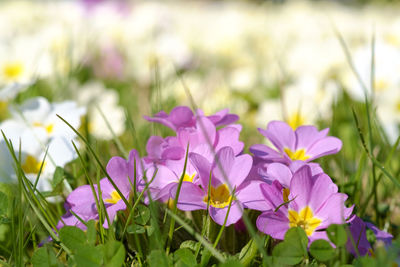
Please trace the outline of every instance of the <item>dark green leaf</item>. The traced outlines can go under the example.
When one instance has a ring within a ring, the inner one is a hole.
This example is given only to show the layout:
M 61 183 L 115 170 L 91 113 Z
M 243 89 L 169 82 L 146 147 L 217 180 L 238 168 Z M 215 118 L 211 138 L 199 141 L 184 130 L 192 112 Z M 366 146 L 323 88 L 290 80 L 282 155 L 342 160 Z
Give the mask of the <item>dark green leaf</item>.
M 164 251 L 158 250 L 153 250 L 148 257 L 149 265 L 151 267 L 167 267 L 171 266 L 171 264 L 168 257 L 166 255 Z
M 134 224 L 127 226 L 127 232 L 130 234 L 140 234 L 145 233 L 145 229 L 144 226 L 135 224 Z
M 187 248 L 193 251 L 196 251 L 198 247 L 201 244 L 193 240 L 187 240 L 183 242 L 182 242 L 180 246 L 180 248 Z
M 87 239 L 89 245 L 95 245 L 96 241 L 97 234 L 96 229 L 96 225 L 95 227 L 96 222 L 93 220 L 89 220 L 91 221 L 87 222 L 87 229 L 86 233 Z
M 114 267 L 118 267 L 122 265 L 124 261 L 125 257 L 125 249 L 122 243 L 118 241 L 113 240 L 108 242 L 104 245 L 104 254 L 103 252 L 105 266 Z
M 244 266 L 248 266 L 251 262 L 255 256 L 257 252 L 257 246 L 254 240 L 252 238 L 242 249 L 239 254 L 239 257 L 240 261 Z
M 73 251 L 75 251 L 79 250 L 86 245 L 86 237 L 84 232 L 80 229 L 76 227 L 70 226 L 66 226 L 62 228 L 61 228 L 59 232 L 59 236 L 61 241 L 62 242 L 69 248 Z
M 292 227 L 286 232 L 285 236 L 284 241 L 290 243 L 290 245 L 296 248 L 296 250 L 301 250 L 305 258 L 308 254 L 307 250 L 308 242 L 308 238 L 304 230 L 300 227 Z
M 219 264 L 218 267 L 242 267 L 245 266 L 241 264 L 240 261 L 233 259 L 228 259 L 226 262 L 222 263 Z
M 94 267 L 101 266 L 102 264 L 102 258 L 103 260 L 101 246 L 96 247 L 90 246 L 84 246 L 77 250 L 75 256 L 74 256 L 77 266 L 78 267 Z
M 335 252 L 333 248 L 329 243 L 328 241 L 321 239 L 313 242 L 310 247 L 310 252 L 313 257 L 320 261 L 327 261 L 333 258 L 335 254 Z
M 327 233 L 329 240 L 337 246 L 340 247 L 345 245 L 347 241 L 347 236 L 346 231 L 343 225 L 333 224 L 327 228 Z
M 150 213 L 149 208 L 143 205 L 138 205 L 135 212 L 134 222 L 137 224 L 144 225 L 149 221 L 150 217 Z
M 174 256 L 174 262 L 176 262 L 180 261 L 186 265 L 189 266 L 193 266 L 197 264 L 196 259 L 191 250 L 187 248 L 182 248 L 175 251 Z
M 5 215 L 7 213 L 8 207 L 8 198 L 6 194 L 0 191 L 0 215 Z
M 289 242 L 284 241 L 275 246 L 272 254 L 276 260 L 280 263 L 289 265 L 293 265 L 297 264 L 301 262 L 303 258 L 303 251 L 298 246 L 294 246 Z
M 34 267 L 42 267 L 57 266 L 62 265 L 57 262 L 57 260 L 55 254 L 53 250 L 48 248 L 49 247 L 42 247 L 35 251 L 35 252 L 32 257 L 31 261 Z

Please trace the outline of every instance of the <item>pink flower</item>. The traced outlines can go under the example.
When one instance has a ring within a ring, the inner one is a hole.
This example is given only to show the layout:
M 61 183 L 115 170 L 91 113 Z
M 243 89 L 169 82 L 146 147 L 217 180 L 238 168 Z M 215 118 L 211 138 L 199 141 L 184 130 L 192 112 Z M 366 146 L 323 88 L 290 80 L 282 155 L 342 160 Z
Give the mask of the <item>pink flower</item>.
M 334 154 L 341 150 L 342 144 L 341 140 L 335 137 L 327 136 L 329 129 L 327 128 L 319 132 L 314 126 L 300 126 L 294 132 L 292 129 L 287 123 L 280 121 L 271 121 L 268 125 L 266 130 L 259 128 L 259 132 L 263 135 L 275 146 L 276 150 L 262 144 L 253 145 L 249 150 L 257 157 L 272 162 L 281 162 L 287 164 L 297 160 L 308 162 L 320 157 L 331 154 Z
M 289 228 L 299 226 L 303 228 L 311 241 L 318 239 L 327 239 L 325 229 L 331 224 L 343 224 L 351 214 L 353 207 L 347 208 L 344 204 L 348 196 L 338 192 L 337 186 L 333 183 L 329 176 L 323 173 L 319 174 L 313 176 L 310 167 L 306 165 L 295 172 L 291 180 L 289 188 L 284 188 L 278 181 L 274 181 L 271 185 L 265 184 L 261 184 L 261 190 L 264 195 L 265 199 L 270 206 L 270 210 L 262 213 L 258 218 L 256 223 L 259 230 L 270 235 L 274 238 L 283 240 L 286 232 Z

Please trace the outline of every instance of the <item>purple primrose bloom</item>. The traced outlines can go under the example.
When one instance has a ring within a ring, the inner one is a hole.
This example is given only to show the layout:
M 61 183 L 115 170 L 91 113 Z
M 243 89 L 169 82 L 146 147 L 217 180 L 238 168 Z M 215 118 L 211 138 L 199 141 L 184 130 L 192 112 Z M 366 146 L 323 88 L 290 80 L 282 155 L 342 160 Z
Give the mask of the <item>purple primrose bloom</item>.
M 358 256 L 356 252 L 354 245 L 357 247 L 358 253 L 359 251 L 360 256 L 365 256 L 366 254 L 373 255 L 373 251 L 372 247 L 367 238 L 366 231 L 368 229 L 372 230 L 375 235 L 377 241 L 381 241 L 387 246 L 391 245 L 393 236 L 390 234 L 377 228 L 374 224 L 368 222 L 364 222 L 362 219 L 357 216 L 353 217 L 349 225 L 349 229 L 353 240 L 355 244 L 354 244 L 349 237 L 346 246 L 349 252 L 356 257 Z
M 182 128 L 191 128 L 196 127 L 196 116 L 189 107 L 185 106 L 178 106 L 171 110 L 170 114 L 168 114 L 164 111 L 160 111 L 160 112 L 154 115 L 154 117 L 144 116 L 145 119 L 149 121 L 154 122 L 160 123 L 170 128 L 175 131 L 177 131 Z M 234 114 L 229 114 L 229 109 L 224 109 L 212 115 L 207 117 L 216 127 L 231 124 L 237 121 L 240 118 Z M 204 114 L 202 110 L 198 109 L 196 114 L 201 117 L 204 117 Z
M 230 225 L 237 222 L 242 216 L 243 209 L 247 204 L 253 200 L 255 192 L 252 193 L 252 188 L 249 183 L 244 183 L 252 165 L 252 160 L 251 156 L 246 154 L 235 157 L 232 147 L 224 147 L 219 150 L 211 164 L 206 158 L 199 154 L 191 153 L 189 157 L 196 170 L 199 175 L 200 186 L 194 183 L 188 182 L 183 182 L 177 205 L 179 209 L 189 211 L 202 209 L 206 209 L 209 202 L 209 212 L 212 219 L 218 224 L 223 225 L 229 206 L 231 202 L 231 206 L 226 225 Z M 170 190 L 170 197 L 175 199 L 177 186 Z M 208 197 L 208 190 L 210 190 L 210 200 Z M 209 185 L 210 173 L 211 175 L 211 182 Z M 233 196 L 233 189 L 235 192 Z
M 337 186 L 333 183 L 329 176 L 323 173 L 318 174 L 313 176 L 310 166 L 305 165 L 293 174 L 289 187 L 285 188 L 276 180 L 270 185 L 265 183 L 261 185 L 261 190 L 264 195 L 265 200 L 269 203 L 271 209 L 261 214 L 258 218 L 256 223 L 259 230 L 270 235 L 274 238 L 283 240 L 286 232 L 289 228 L 299 226 L 303 228 L 311 241 L 318 239 L 327 239 L 325 229 L 331 224 L 344 224 L 354 208 L 346 208 L 345 203 L 347 195 L 338 192 Z
M 276 150 L 262 144 L 253 145 L 250 150 L 255 156 L 271 162 L 281 162 L 287 164 L 297 160 L 308 162 L 320 157 L 331 154 L 334 154 L 341 150 L 342 144 L 341 140 L 335 137 L 327 136 L 329 129 L 327 128 L 319 132 L 314 126 L 300 126 L 294 131 L 287 123 L 280 121 L 271 121 L 268 125 L 266 130 L 259 128 L 259 132 L 264 136 L 275 146 Z
M 90 185 L 84 185 L 75 189 L 67 198 L 65 205 L 67 211 L 58 224 L 58 228 L 64 225 L 73 225 L 85 230 L 84 225 L 69 211 L 72 211 L 85 221 L 94 220 L 98 220 L 99 216 L 94 196 Z M 128 161 L 120 157 L 115 157 L 111 158 L 106 167 L 107 172 L 117 187 L 125 198 L 128 199 L 130 195 L 134 178 L 135 168 L 134 162 L 136 162 L 136 175 L 139 181 L 142 176 L 141 164 L 140 159 L 136 150 L 131 150 Z M 105 205 L 110 222 L 114 221 L 117 211 L 126 209 L 126 205 L 121 196 L 106 177 L 100 180 L 101 196 Z M 107 219 L 105 220 L 103 225 L 106 229 L 109 227 Z M 94 188 L 99 198 L 98 187 L 95 183 Z

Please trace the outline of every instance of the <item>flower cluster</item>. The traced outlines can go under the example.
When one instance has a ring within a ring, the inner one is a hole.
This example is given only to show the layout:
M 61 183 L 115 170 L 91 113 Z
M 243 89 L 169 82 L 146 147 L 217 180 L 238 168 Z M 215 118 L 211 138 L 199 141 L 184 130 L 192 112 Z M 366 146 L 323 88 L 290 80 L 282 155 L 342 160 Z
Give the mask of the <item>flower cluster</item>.
M 36 188 L 41 191 L 52 191 L 51 179 L 57 166 L 64 167 L 64 165 L 77 157 L 76 152 L 70 140 L 75 140 L 76 135 L 57 115 L 61 116 L 75 128 L 79 128 L 81 124 L 81 117 L 85 115 L 86 111 L 85 107 L 78 107 L 76 103 L 72 101 L 66 101 L 58 103 L 49 103 L 44 97 L 36 97 L 28 100 L 21 105 L 17 105 L 10 107 L 11 117 L 0 124 L 0 128 L 11 142 L 17 155 L 21 153 L 21 166 L 27 177 L 34 184 L 40 172 L 40 176 Z M 0 166 L 0 182 L 9 182 L 16 181 L 16 176 L 11 156 L 5 144 L 5 141 L 1 137 L 0 144 L 0 151 L 2 159 Z M 79 142 L 75 144 L 79 147 Z
M 175 203 L 181 211 L 208 210 L 210 217 L 219 225 L 232 225 L 240 220 L 245 209 L 257 210 L 262 212 L 256 223 L 258 229 L 276 239 L 282 240 L 287 230 L 292 227 L 302 227 L 311 242 L 316 239 L 328 239 L 325 231 L 329 225 L 351 223 L 351 228 L 359 219 L 352 216 L 354 206 L 346 207 L 347 194 L 339 193 L 337 186 L 318 164 L 310 161 L 340 151 L 342 143 L 338 138 L 327 136 L 329 129 L 319 131 L 313 126 L 300 126 L 294 132 L 289 125 L 280 121 L 270 121 L 266 129 L 258 130 L 273 144 L 274 148 L 261 144 L 251 146 L 250 150 L 254 156 L 243 153 L 244 144 L 239 140 L 241 126 L 235 123 L 239 117 L 224 110 L 207 117 L 200 109 L 193 113 L 189 107 L 181 106 L 173 109 L 169 114 L 163 111 L 152 117 L 145 117 L 148 121 L 160 123 L 175 131 L 175 135 L 166 137 L 152 136 L 146 144 L 147 155 L 140 158 L 136 150 L 132 150 L 127 161 L 119 157 L 112 158 L 107 165 L 108 178 L 103 178 L 100 182 L 101 191 L 95 186 L 85 185 L 77 188 L 69 196 L 65 204 L 67 212 L 57 226 L 75 225 L 84 229 L 81 220 L 99 219 L 97 199 L 102 199 L 105 205 L 109 221 L 104 221 L 104 227 L 109 227 L 116 216 L 116 211 L 126 209 L 126 201 L 129 201 L 132 190 L 143 192 L 147 204 L 150 198 L 168 204 Z M 115 185 L 111 184 L 109 178 L 113 180 Z

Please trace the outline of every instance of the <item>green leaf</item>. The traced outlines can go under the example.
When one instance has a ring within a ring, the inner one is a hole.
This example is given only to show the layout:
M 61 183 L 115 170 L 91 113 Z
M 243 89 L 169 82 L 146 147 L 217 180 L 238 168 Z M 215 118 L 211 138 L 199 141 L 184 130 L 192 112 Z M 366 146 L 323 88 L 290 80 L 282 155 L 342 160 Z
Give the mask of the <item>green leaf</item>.
M 143 205 L 138 205 L 136 209 L 137 214 L 136 212 L 134 219 L 135 223 L 142 225 L 144 225 L 149 221 L 150 217 L 150 213 L 149 208 Z
M 320 261 L 327 261 L 333 258 L 335 254 L 335 252 L 333 248 L 329 243 L 328 241 L 321 239 L 313 242 L 310 247 L 310 252 L 313 257 Z
M 239 258 L 241 263 L 245 266 L 248 266 L 254 258 L 257 252 L 257 246 L 254 240 L 252 239 L 250 239 L 250 240 L 242 249 L 239 254 Z
M 78 267 L 94 267 L 101 266 L 103 257 L 102 256 L 102 247 L 100 246 L 95 247 L 91 246 L 84 246 L 77 250 L 75 256 L 74 256 L 77 266 Z
M 149 265 L 151 267 L 168 267 L 172 265 L 169 260 L 164 251 L 158 250 L 153 250 L 148 257 Z
M 60 229 L 59 234 L 60 239 L 62 243 L 63 243 L 69 248 L 73 251 L 77 251 L 79 250 L 86 245 L 86 237 L 84 232 L 80 229 L 76 227 L 70 226 L 64 226 L 64 227 Z
M 153 234 L 153 233 L 155 229 L 153 225 L 147 225 L 145 226 L 144 226 L 146 230 L 148 238 L 149 237 Z
M 111 240 L 104 245 L 104 254 L 103 252 L 105 266 L 113 267 L 117 267 L 122 265 L 124 263 L 125 255 L 125 249 L 122 243 L 118 241 L 112 240 Z
M 145 233 L 146 230 L 145 230 L 144 226 L 135 224 L 131 224 L 133 225 L 129 225 L 127 229 L 127 233 L 132 234 L 141 234 Z
M 307 250 L 308 242 L 308 238 L 304 230 L 300 227 L 292 227 L 286 232 L 285 236 L 284 241 L 290 243 L 290 245 L 296 248 L 296 250 L 301 250 L 303 254 L 304 257 L 307 257 L 308 253 Z
M 218 267 L 241 267 L 245 266 L 239 261 L 234 259 L 228 259 L 226 262 L 222 263 L 219 264 Z
M 291 245 L 289 242 L 283 241 L 275 246 L 272 253 L 273 257 L 280 263 L 289 265 L 293 265 L 297 264 L 301 262 L 303 258 L 303 251 L 296 246 Z
M 58 263 L 55 254 L 53 250 L 48 248 L 49 247 L 42 247 L 37 250 L 34 253 L 32 257 L 31 261 L 34 267 L 39 267 L 58 266 L 62 266 L 61 263 Z
M 8 198 L 6 194 L 0 191 L 0 215 L 4 215 L 7 214 L 8 206 Z
M 197 264 L 196 259 L 191 250 L 187 248 L 182 248 L 175 251 L 174 256 L 174 262 L 176 262 L 180 261 L 186 265 L 189 266 L 193 266 Z
M 180 248 L 185 248 L 189 249 L 193 251 L 196 251 L 199 245 L 200 246 L 201 244 L 193 240 L 187 240 L 183 242 L 182 242 L 180 246 Z
M 93 245 L 94 246 L 96 242 L 97 233 L 96 230 L 96 225 L 95 227 L 96 222 L 93 220 L 89 220 L 91 221 L 87 222 L 87 229 L 86 233 L 87 239 L 89 245 Z
M 53 188 L 54 188 L 62 182 L 64 178 L 64 169 L 60 167 L 57 166 L 53 176 L 52 183 Z
M 343 225 L 333 224 L 327 228 L 327 233 L 329 240 L 337 246 L 339 247 L 344 246 L 347 242 L 347 236 L 346 231 Z

